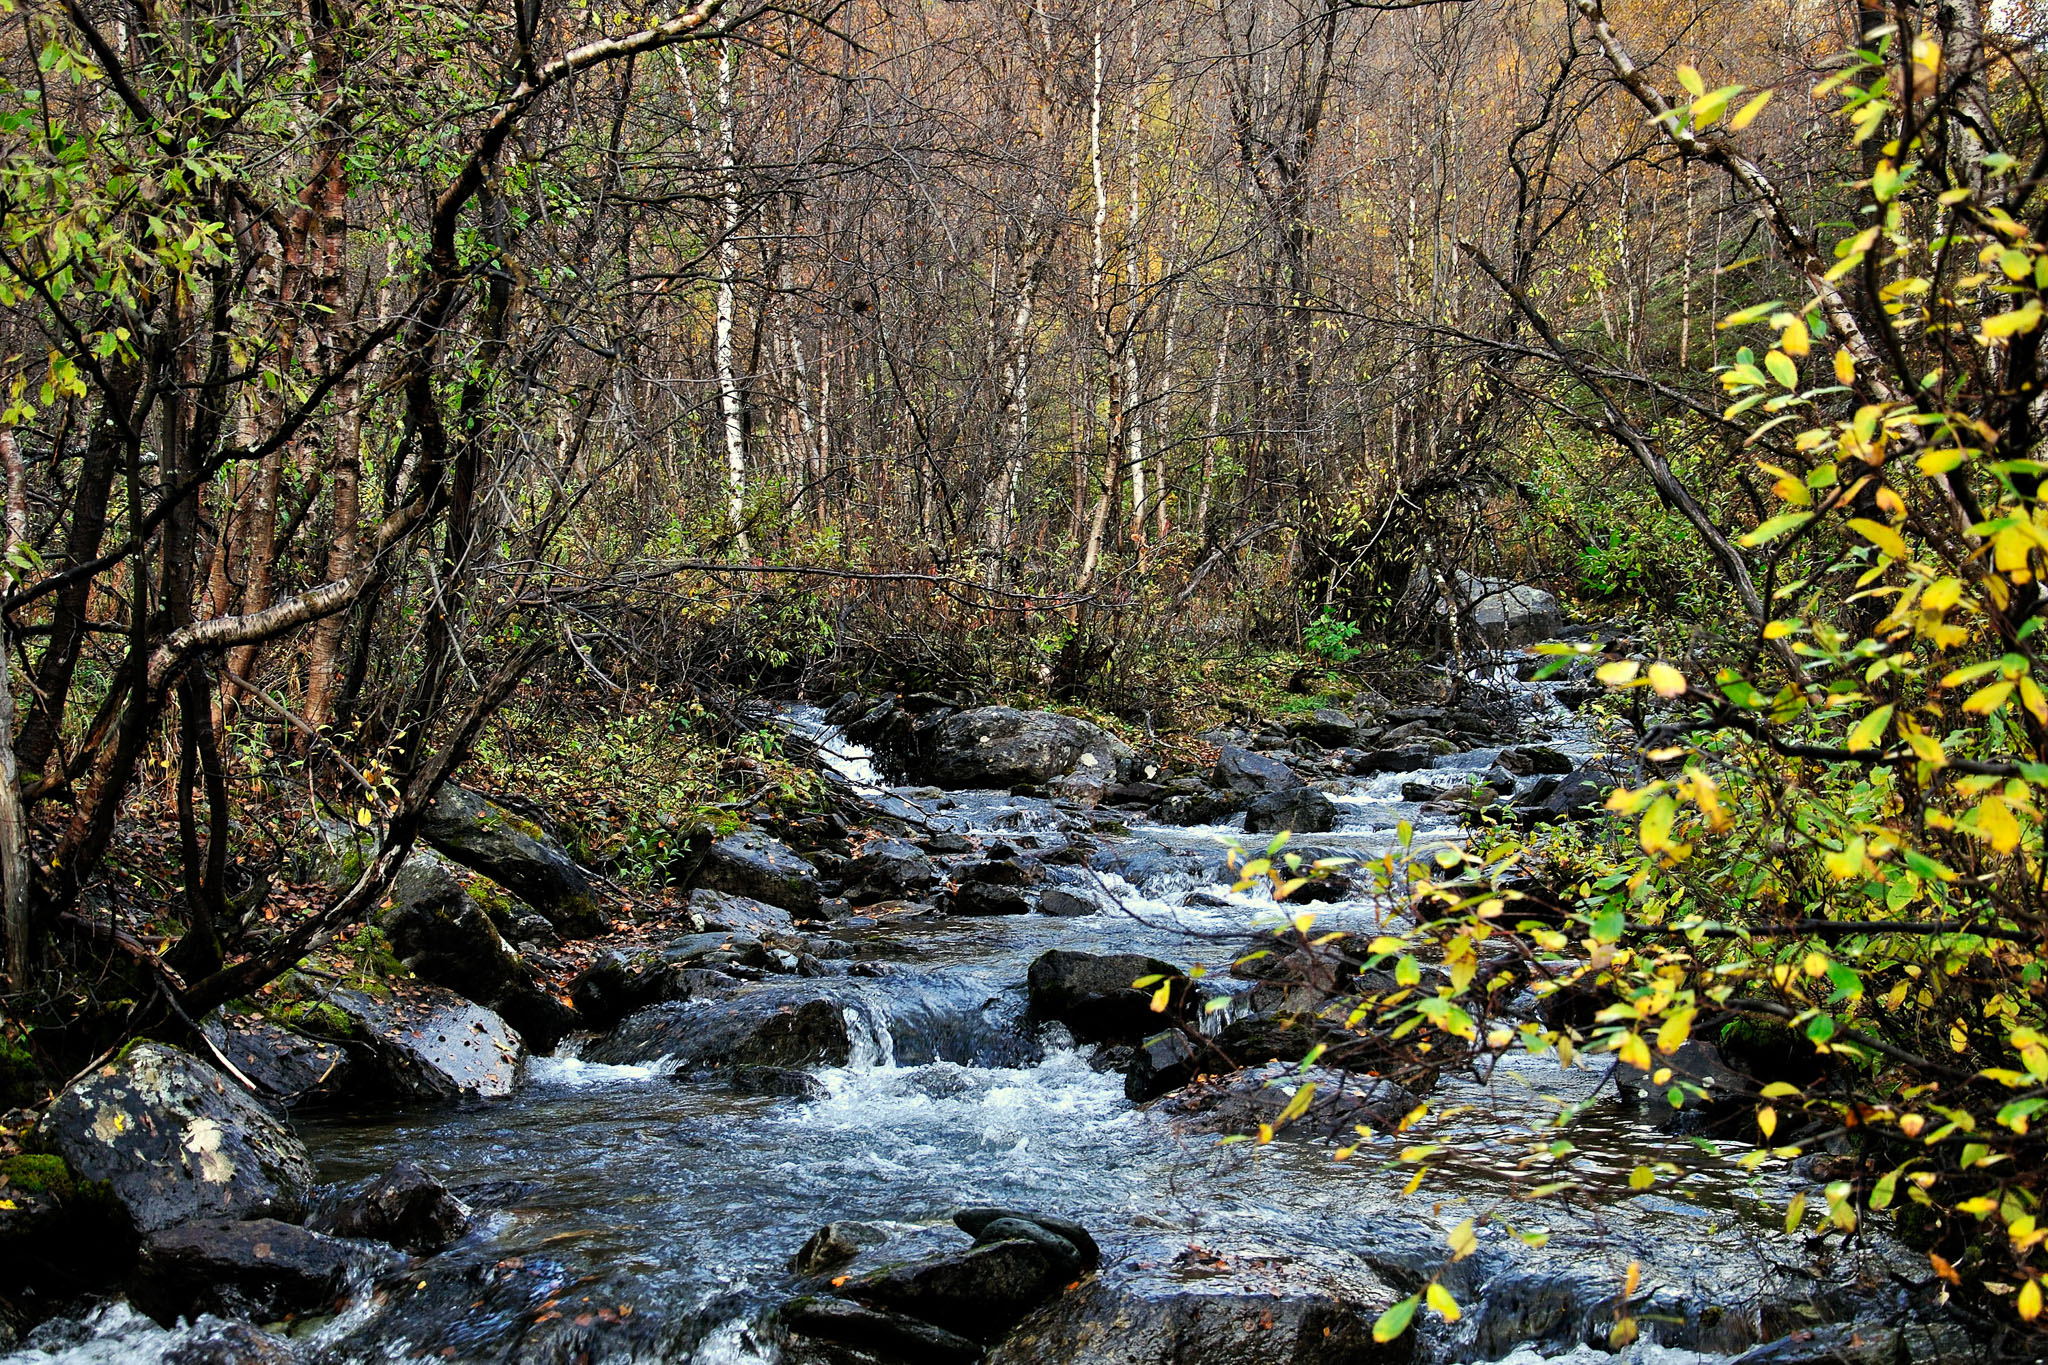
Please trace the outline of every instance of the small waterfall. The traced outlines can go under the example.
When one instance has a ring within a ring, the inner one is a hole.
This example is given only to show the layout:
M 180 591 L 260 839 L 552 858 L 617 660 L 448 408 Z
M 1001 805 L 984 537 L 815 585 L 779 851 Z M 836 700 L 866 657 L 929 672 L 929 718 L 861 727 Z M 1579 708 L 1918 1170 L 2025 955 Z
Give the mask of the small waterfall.
M 896 1067 L 895 1040 L 887 1020 L 880 1011 L 864 1002 L 858 1005 L 847 1005 L 842 1009 L 850 1041 L 848 1069 L 859 1070 L 890 1069 Z

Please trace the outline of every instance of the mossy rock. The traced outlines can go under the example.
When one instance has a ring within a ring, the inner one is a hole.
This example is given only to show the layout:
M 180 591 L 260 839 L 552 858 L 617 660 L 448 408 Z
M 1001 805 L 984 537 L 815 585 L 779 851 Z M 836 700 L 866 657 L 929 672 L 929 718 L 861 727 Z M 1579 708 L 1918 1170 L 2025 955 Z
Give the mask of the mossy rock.
M 0 1159 L 0 1178 L 4 1178 L 11 1188 L 35 1195 L 47 1195 L 66 1200 L 76 1192 L 78 1181 L 61 1156 L 46 1154 L 21 1154 Z

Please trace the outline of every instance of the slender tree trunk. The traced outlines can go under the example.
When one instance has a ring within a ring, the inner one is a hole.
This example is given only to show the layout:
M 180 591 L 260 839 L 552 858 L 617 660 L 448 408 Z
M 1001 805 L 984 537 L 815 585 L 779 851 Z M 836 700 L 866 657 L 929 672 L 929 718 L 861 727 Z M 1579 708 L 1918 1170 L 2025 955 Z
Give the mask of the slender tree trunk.
M 739 223 L 738 185 L 735 178 L 736 140 L 733 106 L 734 48 L 730 39 L 719 43 L 716 96 L 718 119 L 718 162 L 720 173 L 720 233 L 716 256 L 717 284 L 714 335 L 714 362 L 716 367 L 727 486 L 727 524 L 741 556 L 750 553 L 745 522 L 746 513 L 747 471 L 742 400 L 734 369 L 734 331 L 737 249 L 734 239 Z

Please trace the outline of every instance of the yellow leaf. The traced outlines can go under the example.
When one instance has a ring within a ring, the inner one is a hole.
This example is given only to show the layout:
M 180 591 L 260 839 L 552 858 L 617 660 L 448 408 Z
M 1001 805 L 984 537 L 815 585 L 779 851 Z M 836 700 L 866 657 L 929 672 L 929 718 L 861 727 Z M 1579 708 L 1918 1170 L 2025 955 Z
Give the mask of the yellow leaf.
M 2041 724 L 2048 725 L 2048 698 L 2030 676 L 2023 676 L 2017 681 L 2023 705 Z
M 1845 346 L 1838 349 L 1834 357 L 1834 371 L 1839 383 L 1846 385 L 1853 383 L 1855 375 L 1855 365 L 1854 358 Z
M 1766 89 L 1755 96 L 1743 106 L 1729 122 L 1728 127 L 1734 131 L 1741 131 L 1754 121 L 1771 99 L 1773 92 Z
M 1824 856 L 1823 861 L 1830 874 L 1838 880 L 1847 880 L 1861 874 L 1866 860 L 1866 841 L 1860 836 L 1848 842 L 1842 850 L 1830 852 Z
M 1454 1227 L 1448 1236 L 1448 1243 L 1453 1253 L 1453 1261 L 1462 1260 L 1477 1250 L 1477 1242 L 1473 1219 L 1467 1218 Z
M 1878 522 L 1863 517 L 1849 520 L 1849 526 L 1889 556 L 1896 559 L 1906 559 L 1908 551 L 1903 539 L 1895 529 Z
M 1757 1112 L 1757 1123 L 1759 1129 L 1767 1140 L 1773 1137 L 1777 1124 L 1777 1114 L 1775 1107 L 1767 1105 L 1759 1108 Z
M 1673 698 L 1684 694 L 1687 689 L 1686 679 L 1678 669 L 1667 663 L 1660 661 L 1650 665 L 1647 677 L 1654 690 L 1662 697 Z
M 2024 1320 L 2031 1322 L 2040 1316 L 2042 1309 L 2042 1294 L 2038 1280 L 2029 1278 L 2020 1290 L 2016 1300 L 2016 1310 Z
M 1631 1033 L 1623 1034 L 1616 1051 L 1619 1060 L 1642 1071 L 1648 1072 L 1653 1064 L 1648 1046 L 1639 1034 Z
M 1595 673 L 1598 680 L 1607 686 L 1622 686 L 1633 681 L 1640 670 L 1640 664 L 1634 660 L 1619 660 L 1604 665 Z
M 1996 852 L 2009 853 L 2018 847 L 2021 835 L 2021 827 L 2006 802 L 1999 796 L 1988 797 L 1977 806 L 1977 834 L 1988 841 Z
M 1432 1282 L 1427 1288 L 1425 1297 L 1429 1307 L 1446 1320 L 1452 1322 L 1458 1321 L 1462 1315 L 1460 1309 L 1452 1295 L 1439 1283 Z
M 1660 1027 L 1656 1036 L 1657 1051 L 1668 1054 L 1675 1052 L 1687 1039 L 1696 1013 L 1695 1009 L 1683 1009 L 1668 1016 Z
M 1682 87 L 1697 100 L 1705 94 L 1703 78 L 1694 66 L 1688 63 L 1679 65 L 1675 70 L 1675 74 Z
M 1963 703 L 1963 711 L 1986 716 L 1999 709 L 2014 691 L 2016 686 L 2011 682 L 2000 681 L 1980 689 Z
M 1784 330 L 1780 337 L 1779 348 L 1788 356 L 1794 358 L 1802 358 L 1809 354 L 1811 348 L 1809 332 L 1803 320 L 1795 318 Z

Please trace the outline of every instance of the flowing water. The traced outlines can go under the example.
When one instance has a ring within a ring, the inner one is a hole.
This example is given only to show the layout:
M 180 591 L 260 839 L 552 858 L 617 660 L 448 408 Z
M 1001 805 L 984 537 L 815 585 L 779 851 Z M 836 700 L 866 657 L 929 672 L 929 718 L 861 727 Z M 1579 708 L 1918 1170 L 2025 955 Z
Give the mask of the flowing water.
M 1218 883 L 1225 830 L 1136 826 L 1126 834 L 1095 833 L 1097 869 L 1061 869 L 1115 906 L 1094 917 L 933 918 L 845 935 L 877 948 L 878 974 L 857 981 L 862 1045 L 852 1066 L 821 1072 L 822 1093 L 806 1098 L 740 1096 L 717 1080 L 676 1075 L 659 1057 L 624 1066 L 580 1061 L 574 1047 L 530 1062 L 522 1089 L 506 1102 L 304 1127 L 323 1180 L 346 1184 L 410 1159 L 486 1212 L 481 1227 L 452 1249 L 364 1290 L 339 1318 L 300 1327 L 296 1353 L 309 1360 L 644 1360 L 724 1362 L 774 1359 L 758 1320 L 792 1290 L 787 1260 L 821 1222 L 849 1218 L 883 1225 L 905 1250 L 959 1246 L 946 1212 L 961 1203 L 993 1203 L 1056 1211 L 1083 1221 L 1103 1244 L 1107 1262 L 1135 1273 L 1204 1247 L 1235 1255 L 1360 1256 L 1393 1282 L 1444 1263 L 1447 1232 L 1462 1219 L 1493 1211 L 1478 1253 L 1445 1279 L 1470 1304 L 1489 1283 L 1565 1278 L 1611 1300 L 1632 1261 L 1643 1267 L 1644 1292 L 1679 1318 L 1722 1303 L 1755 1317 L 1766 1300 L 1799 1297 L 1761 1252 L 1796 1179 L 1786 1170 L 1752 1179 L 1719 1143 L 1661 1132 L 1639 1111 L 1616 1102 L 1602 1064 L 1520 1061 L 1482 1079 L 1445 1080 L 1432 1103 L 1458 1112 L 1434 1140 L 1454 1140 L 1458 1154 L 1406 1199 L 1401 1137 L 1380 1137 L 1340 1164 L 1324 1140 L 1219 1145 L 1126 1101 L 1120 1073 L 1100 1070 L 1059 1031 L 1024 1033 L 1025 968 L 1047 948 L 1140 952 L 1221 969 L 1272 904 Z M 1433 771 L 1350 780 L 1337 795 L 1344 824 L 1314 846 L 1366 857 L 1389 848 L 1397 821 L 1415 821 L 1419 843 L 1456 837 L 1452 825 L 1400 799 L 1401 782 L 1488 767 L 1494 750 L 1441 758 Z M 1023 846 L 1055 846 L 1091 825 L 1088 814 L 1007 794 L 900 792 L 932 825 Z M 170 1336 L 116 1306 L 53 1352 L 63 1362 L 157 1359 L 170 1343 L 219 1330 L 209 1322 Z M 1470 1321 L 1460 1330 L 1434 1324 L 1427 1350 L 1437 1359 L 1536 1359 L 1531 1346 L 1476 1337 Z M 1698 1347 L 1699 1333 L 1651 1332 L 1618 1357 L 1652 1364 L 1723 1358 Z M 868 760 L 802 710 L 792 720 L 840 751 L 832 761 L 848 779 L 875 788 Z M 1321 925 L 1371 929 L 1379 911 L 1359 902 L 1318 907 Z M 1554 1156 L 1531 1134 L 1563 1116 L 1574 1151 Z M 1652 1193 L 1631 1192 L 1628 1173 L 1652 1161 L 1673 1166 Z M 1520 1199 L 1536 1183 L 1574 1179 L 1576 1194 L 1539 1203 Z M 1585 745 L 1562 710 L 1539 715 L 1565 748 Z M 10 1360 L 53 1365 L 53 1355 L 31 1350 Z

